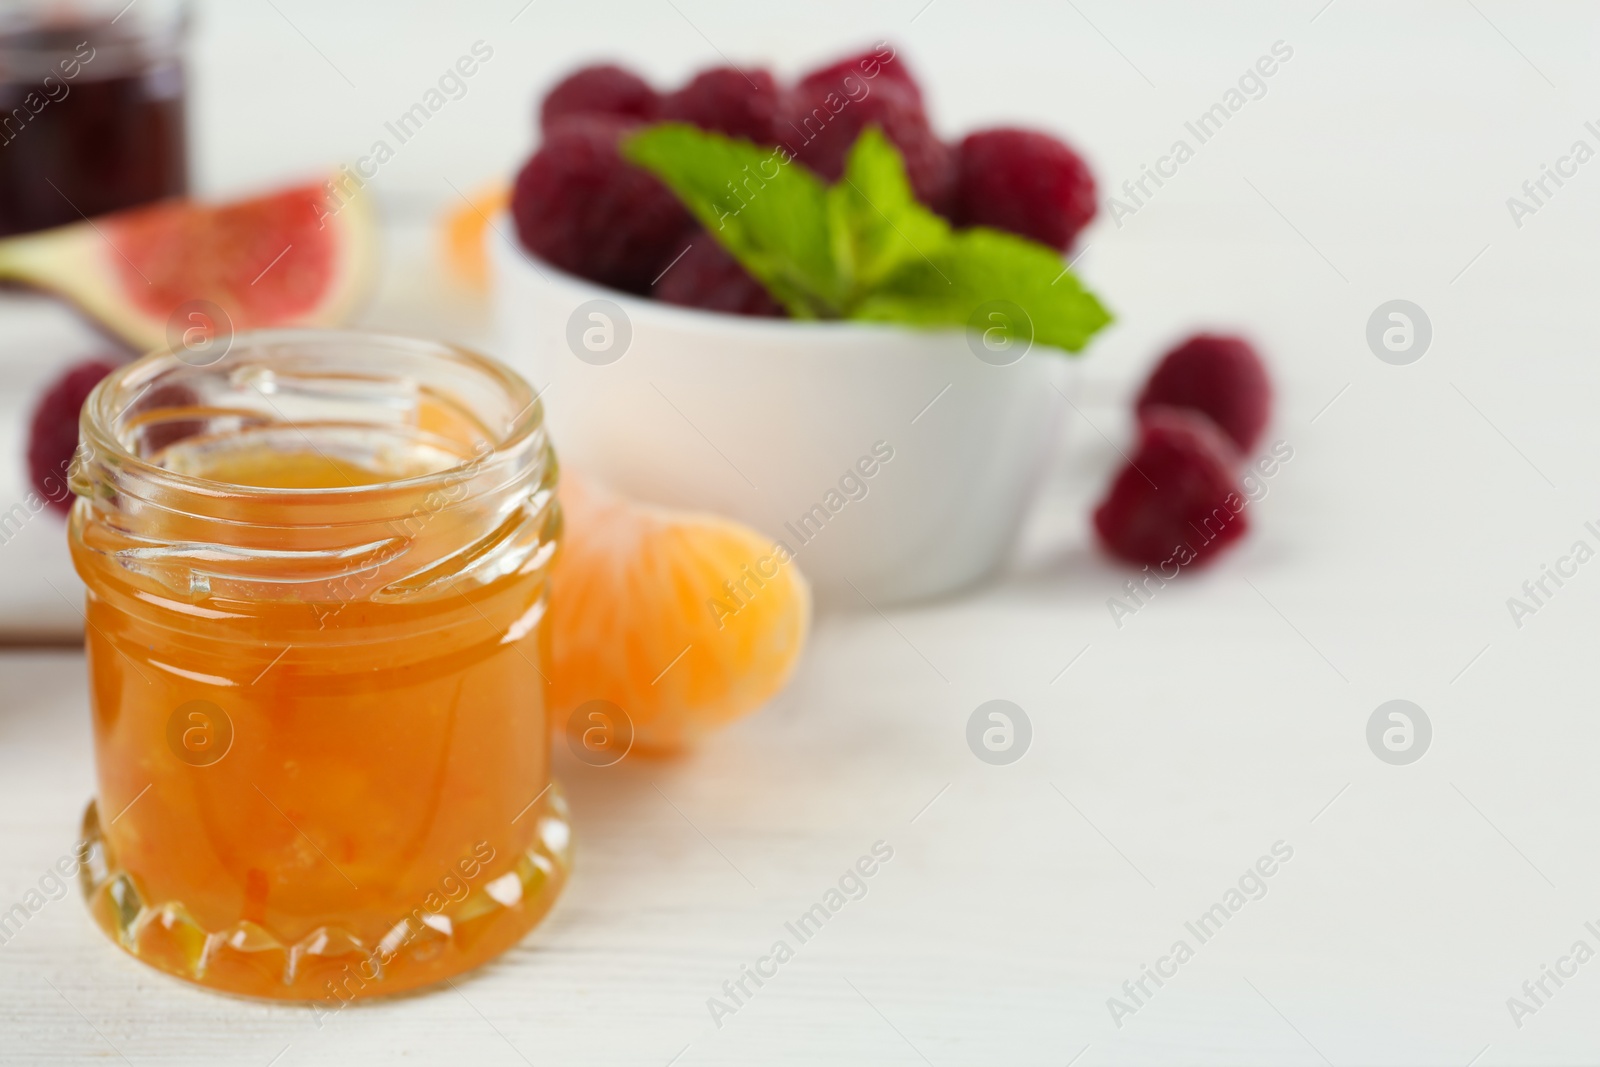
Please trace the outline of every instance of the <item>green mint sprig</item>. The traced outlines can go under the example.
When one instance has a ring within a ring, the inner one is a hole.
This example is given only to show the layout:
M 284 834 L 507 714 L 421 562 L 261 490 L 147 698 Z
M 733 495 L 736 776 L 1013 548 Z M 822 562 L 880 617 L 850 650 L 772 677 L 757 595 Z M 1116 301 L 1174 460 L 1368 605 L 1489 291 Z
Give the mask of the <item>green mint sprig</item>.
M 797 319 L 849 319 L 905 323 L 924 327 L 968 326 L 982 304 L 1005 300 L 1026 310 L 1036 342 L 1077 353 L 1111 318 L 1109 311 L 1073 275 L 1053 248 L 983 226 L 956 230 L 914 198 L 899 151 L 876 126 L 868 126 L 851 149 L 842 178 L 830 186 L 781 148 L 764 147 L 675 122 L 646 127 L 623 142 L 624 157 L 660 177 L 715 238 Z

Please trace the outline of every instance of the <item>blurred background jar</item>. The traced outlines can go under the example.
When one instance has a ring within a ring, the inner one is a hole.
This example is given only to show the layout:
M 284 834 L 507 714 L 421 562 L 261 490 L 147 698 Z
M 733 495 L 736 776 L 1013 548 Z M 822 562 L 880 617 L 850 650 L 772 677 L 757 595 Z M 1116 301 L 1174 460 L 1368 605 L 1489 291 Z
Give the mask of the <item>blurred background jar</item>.
M 188 192 L 183 50 L 189 22 L 187 3 L 177 0 L 0 0 L 0 237 L 42 229 Z

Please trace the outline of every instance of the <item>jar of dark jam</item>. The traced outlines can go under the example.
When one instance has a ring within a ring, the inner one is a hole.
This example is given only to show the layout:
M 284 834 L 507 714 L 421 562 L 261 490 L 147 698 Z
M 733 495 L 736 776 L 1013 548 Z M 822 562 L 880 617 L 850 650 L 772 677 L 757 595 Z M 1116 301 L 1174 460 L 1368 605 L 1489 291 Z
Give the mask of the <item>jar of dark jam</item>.
M 187 29 L 187 7 L 177 0 L 0 0 L 0 236 L 43 229 L 187 192 L 187 162 L 182 51 Z

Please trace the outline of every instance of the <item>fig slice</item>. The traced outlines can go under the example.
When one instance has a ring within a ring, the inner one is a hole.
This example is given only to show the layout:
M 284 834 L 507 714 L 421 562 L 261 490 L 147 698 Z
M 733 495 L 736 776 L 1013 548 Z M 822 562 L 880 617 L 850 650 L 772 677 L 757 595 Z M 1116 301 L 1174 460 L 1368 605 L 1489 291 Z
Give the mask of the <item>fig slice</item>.
M 112 334 L 140 352 L 178 343 L 193 322 L 213 331 L 282 326 L 336 325 L 346 320 L 369 290 L 376 259 L 376 223 L 368 197 L 347 177 L 318 181 L 228 203 L 208 204 L 188 199 L 167 200 L 49 230 L 0 240 L 0 278 L 51 292 L 70 301 Z M 213 323 L 219 308 L 226 321 Z

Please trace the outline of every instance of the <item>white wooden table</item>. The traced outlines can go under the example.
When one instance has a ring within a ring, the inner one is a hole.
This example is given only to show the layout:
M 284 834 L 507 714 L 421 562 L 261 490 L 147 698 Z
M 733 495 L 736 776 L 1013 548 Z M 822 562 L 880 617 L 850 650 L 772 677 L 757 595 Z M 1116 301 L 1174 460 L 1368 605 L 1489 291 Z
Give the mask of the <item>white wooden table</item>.
M 196 114 L 204 184 L 233 189 L 350 155 L 475 38 L 496 42 L 484 79 L 385 176 L 397 244 L 372 323 L 483 340 L 473 309 L 424 299 L 435 290 L 416 219 L 514 158 L 526 147 L 530 89 L 579 56 L 611 51 L 666 78 L 715 56 L 777 55 L 788 69 L 881 31 L 906 45 L 951 131 L 1009 115 L 1068 129 L 1089 151 L 1107 191 L 1140 174 L 1277 39 L 1293 45 L 1293 60 L 1120 229 L 1101 217 L 1080 267 L 1122 319 L 1093 349 L 1081 404 L 1018 558 L 1002 579 L 973 595 L 902 612 L 825 611 L 794 684 L 769 707 L 675 764 L 558 765 L 576 816 L 577 872 L 553 916 L 518 949 L 452 988 L 352 1008 L 330 1018 L 206 994 L 147 970 L 106 943 L 73 893 L 43 905 L 0 951 L 0 1062 L 676 1064 L 1576 1063 L 1600 1058 L 1600 962 L 1587 962 L 1516 1022 L 1506 1003 L 1583 941 L 1600 951 L 1600 867 L 1593 670 L 1600 563 L 1585 564 L 1517 628 L 1505 603 L 1600 522 L 1600 337 L 1594 324 L 1600 161 L 1586 164 L 1517 229 L 1505 201 L 1583 137 L 1595 111 L 1595 13 L 1572 5 L 1299 3 L 1229 10 L 1110 5 L 820 4 L 803 20 L 725 2 L 536 4 L 398 5 L 381 21 L 352 5 L 278 0 L 203 10 Z M 1271 435 L 1295 450 L 1252 513 L 1252 537 L 1210 571 L 1183 576 L 1118 628 L 1106 606 L 1127 577 L 1093 550 L 1085 519 L 1126 438 L 1125 401 L 1162 343 L 1199 324 L 1247 327 L 1271 356 L 1282 394 Z M 73 650 L 0 653 L 0 910 L 22 900 L 72 841 L 91 783 L 83 662 Z M 867 887 L 719 1027 L 706 1002 L 757 959 L 878 840 L 894 849 Z M 1380 363 L 1363 340 L 1370 312 L 1394 297 L 1416 301 L 1432 319 L 1433 347 L 1410 367 Z M 964 740 L 973 708 L 996 697 L 1017 702 L 1034 724 L 1031 749 L 1010 767 L 980 763 Z M 1420 762 L 1393 767 L 1367 748 L 1368 717 L 1396 697 L 1424 708 L 1434 737 Z M 1190 929 L 1277 841 L 1293 855 L 1204 943 Z M 1183 939 L 1194 952 L 1161 984 L 1124 992 Z M 0 573 L 23 588 L 5 545 Z

